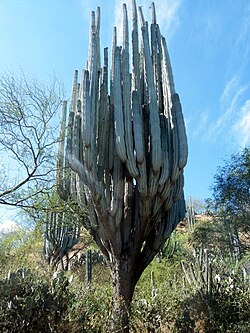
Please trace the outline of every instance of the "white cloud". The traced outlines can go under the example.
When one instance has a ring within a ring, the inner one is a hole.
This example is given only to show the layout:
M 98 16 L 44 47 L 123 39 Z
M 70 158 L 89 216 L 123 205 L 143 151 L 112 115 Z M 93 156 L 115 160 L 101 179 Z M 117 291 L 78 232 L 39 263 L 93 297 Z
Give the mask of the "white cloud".
M 233 129 L 240 145 L 241 147 L 245 147 L 246 145 L 250 144 L 250 100 L 249 98 L 241 108 L 240 111 L 240 116 L 238 122 L 237 121 L 233 128 Z
M 220 98 L 220 103 L 222 106 L 230 102 L 232 94 L 235 94 L 235 90 L 238 90 L 238 78 L 235 76 L 227 82 L 223 91 Z
M 171 38 L 178 27 L 180 23 L 179 15 L 179 11 L 181 4 L 181 0 L 171 0 L 159 1 L 155 1 L 157 18 L 162 33 L 169 39 Z
M 223 91 L 220 98 L 220 109 L 221 111 L 219 117 L 213 121 L 210 125 L 208 129 L 208 137 L 210 141 L 214 141 L 218 140 L 222 135 L 227 142 L 229 138 L 232 138 L 232 134 L 235 132 L 234 127 L 236 119 L 238 119 L 238 115 L 242 105 L 242 100 L 247 89 L 247 86 L 241 85 L 237 77 L 235 76 L 227 82 Z
M 0 223 L 0 234 L 5 234 L 18 229 L 18 225 L 13 221 L 11 220 L 7 220 L 2 223 Z

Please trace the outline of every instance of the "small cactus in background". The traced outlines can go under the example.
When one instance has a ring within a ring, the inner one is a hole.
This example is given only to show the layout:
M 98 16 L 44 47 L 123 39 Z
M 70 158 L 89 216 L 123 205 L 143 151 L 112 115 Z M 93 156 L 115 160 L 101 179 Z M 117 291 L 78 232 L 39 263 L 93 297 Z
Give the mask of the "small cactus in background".
M 73 247 L 73 246 L 79 242 L 80 238 L 80 232 L 81 230 L 80 223 L 73 224 L 72 222 L 68 222 L 66 217 L 64 213 L 60 212 L 51 212 L 45 224 L 44 239 L 43 254 L 46 259 L 48 263 L 53 269 L 57 269 L 60 265 L 62 270 L 69 270 L 69 252 Z
M 192 231 L 194 230 L 194 226 L 196 222 L 194 206 L 193 205 L 191 198 L 190 199 L 190 203 L 187 208 L 186 218 L 187 220 L 188 226 L 191 232 Z
M 89 285 L 91 283 L 92 277 L 92 253 L 91 249 L 89 249 L 86 254 L 86 283 Z
M 148 32 L 148 23 L 144 18 L 141 7 L 137 10 L 135 1 L 132 1 L 132 53 L 131 60 L 129 54 L 129 34 L 127 8 L 123 4 L 123 41 L 121 47 L 117 45 L 117 32 L 114 28 L 111 62 L 111 70 L 109 79 L 108 48 L 104 49 L 104 61 L 101 67 L 100 44 L 100 9 L 91 13 L 89 57 L 86 68 L 79 79 L 77 70 L 74 74 L 72 92 L 69 109 L 67 134 L 60 147 L 60 166 L 71 166 L 71 181 L 61 182 L 66 177 L 62 172 L 59 177 L 61 197 L 69 193 L 79 206 L 88 208 L 88 216 L 85 220 L 85 225 L 106 258 L 111 271 L 114 288 L 113 331 L 128 331 L 128 313 L 135 286 L 142 273 L 171 234 L 185 214 L 185 205 L 183 193 L 183 169 L 187 161 L 187 141 L 183 116 L 179 96 L 175 91 L 171 66 L 165 38 L 161 34 L 156 18 L 154 4 L 152 4 L 152 23 Z M 139 44 L 138 13 L 140 18 L 141 31 Z M 65 116 L 61 125 L 65 127 Z M 66 101 L 63 108 L 66 113 Z
M 172 234 L 163 245 L 159 251 L 157 255 L 157 256 L 161 261 L 163 258 L 169 259 L 173 258 L 173 256 L 176 250 L 177 246 L 177 242 L 175 234 L 175 232 L 172 233 Z
M 186 280 L 190 286 L 192 286 L 199 292 L 203 295 L 211 295 L 212 290 L 214 281 L 213 280 L 212 269 L 212 265 L 208 254 L 208 250 L 206 249 L 200 248 L 198 253 L 195 258 L 195 263 L 190 262 L 188 266 L 188 268 L 186 268 L 182 261 L 181 265 L 185 276 Z

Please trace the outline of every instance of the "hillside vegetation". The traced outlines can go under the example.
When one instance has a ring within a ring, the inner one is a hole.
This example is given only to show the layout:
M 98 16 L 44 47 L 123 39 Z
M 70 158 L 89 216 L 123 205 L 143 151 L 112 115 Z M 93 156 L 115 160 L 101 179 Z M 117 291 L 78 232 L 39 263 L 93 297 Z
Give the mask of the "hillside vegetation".
M 219 168 L 213 187 L 214 197 L 201 207 L 192 200 L 188 202 L 186 218 L 182 221 L 145 271 L 137 284 L 130 313 L 130 332 L 187 332 L 222 333 L 249 332 L 250 322 L 250 227 L 249 223 L 250 157 L 249 148 L 232 157 L 223 168 Z M 42 253 L 44 242 L 44 225 L 42 217 L 32 230 L 18 229 L 0 238 L 0 332 L 7 333 L 65 332 L 70 333 L 95 332 L 108 332 L 112 311 L 113 294 L 110 272 L 103 257 L 89 235 L 82 229 L 80 233 L 80 240 L 65 257 L 72 258 L 66 266 L 50 266 Z M 62 267 L 67 267 L 67 271 L 63 271 Z
M 131 332 L 248 332 L 250 313 L 249 307 L 250 297 L 249 254 L 247 250 L 240 260 L 236 260 L 228 251 L 229 243 L 220 241 L 224 234 L 223 229 L 219 223 L 215 223 L 213 217 L 199 216 L 195 224 L 191 227 L 187 221 L 179 227 L 168 243 L 145 271 L 138 284 L 133 301 L 131 316 Z M 111 313 L 112 289 L 110 275 L 105 263 L 97 263 L 93 262 L 91 283 L 86 283 L 85 276 L 85 261 L 77 264 L 70 271 L 53 273 L 41 258 L 42 240 L 41 230 L 37 229 L 31 232 L 16 231 L 2 238 L 0 243 L 1 259 L 0 304 L 0 332 L 107 332 Z

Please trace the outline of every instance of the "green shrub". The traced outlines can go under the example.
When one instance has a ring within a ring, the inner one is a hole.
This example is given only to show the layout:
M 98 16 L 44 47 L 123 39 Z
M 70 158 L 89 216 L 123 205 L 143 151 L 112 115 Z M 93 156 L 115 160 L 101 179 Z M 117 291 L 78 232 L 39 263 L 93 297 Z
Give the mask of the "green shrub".
M 59 325 L 67 308 L 67 288 L 66 288 L 68 281 L 62 274 L 56 275 L 52 278 L 51 283 L 46 282 L 46 280 L 37 274 L 25 269 L 21 269 L 15 272 L 10 272 L 5 279 L 0 280 L 0 332 L 7 333 L 17 333 L 25 332 L 29 333 L 50 332 L 63 332 L 59 329 Z
M 164 259 L 159 262 L 156 258 L 145 271 L 140 280 L 136 289 L 132 304 L 131 319 L 131 332 L 157 332 L 161 333 L 166 332 L 173 332 L 175 323 L 176 315 L 180 306 L 181 301 L 185 299 L 186 295 L 183 288 L 180 266 L 178 262 L 174 260 L 168 260 Z
M 189 332 L 220 333 L 249 332 L 250 322 L 250 311 L 249 307 L 250 301 L 250 290 L 243 282 L 240 276 L 235 276 L 225 275 L 220 278 L 220 282 L 216 285 L 213 285 L 212 292 L 210 293 L 202 289 L 198 289 L 193 292 L 191 290 L 187 293 L 186 297 L 180 305 L 180 310 L 176 319 L 176 326 L 177 332 L 184 333 Z
M 155 259 L 144 272 L 136 288 L 131 310 L 131 333 L 233 333 L 237 332 L 248 333 L 250 325 L 250 313 L 249 306 L 250 302 L 249 267 L 249 258 L 247 257 L 241 262 L 233 262 L 222 252 L 209 252 L 209 262 L 211 266 L 212 288 L 207 288 L 207 283 L 204 265 L 195 265 L 195 258 L 187 247 L 183 249 L 179 238 L 174 256 L 170 259 Z M 43 275 L 35 270 L 31 271 L 24 269 L 9 273 L 8 277 L 0 280 L 0 333 L 36 333 L 40 332 L 81 333 L 95 333 L 108 331 L 111 317 L 112 293 L 110 274 L 106 266 L 96 265 L 93 271 L 93 281 L 90 285 L 86 286 L 84 267 L 73 273 L 73 279 L 68 280 L 64 273 L 55 273 L 52 278 Z M 185 259 L 186 269 L 192 283 L 187 283 L 179 261 Z M 194 278 L 190 269 L 191 259 L 193 263 Z M 194 279 L 199 276 L 203 276 L 202 282 Z M 244 266 L 246 274 L 241 274 Z M 183 239 L 187 239 L 187 235 L 183 234 Z
M 137 287 L 133 301 L 131 319 L 131 332 L 178 333 L 231 333 L 240 332 L 244 333 L 249 332 L 250 322 L 250 287 L 247 281 L 243 280 L 241 272 L 237 275 L 230 265 L 220 265 L 216 262 L 212 268 L 217 276 L 218 283 L 213 282 L 211 294 L 204 285 L 193 286 L 186 283 L 184 279 L 184 275 L 178 263 L 174 260 L 164 260 L 160 263 L 154 260 L 143 275 Z M 152 282 L 152 272 L 154 272 L 153 277 L 154 277 Z
M 110 321 L 112 298 L 112 287 L 108 284 L 102 286 L 95 283 L 93 283 L 87 287 L 85 282 L 80 282 L 76 279 L 72 283 L 70 287 L 71 295 L 74 295 L 69 299 L 67 320 L 68 320 L 67 332 L 76 333 L 88 332 L 89 333 L 107 332 L 109 327 Z

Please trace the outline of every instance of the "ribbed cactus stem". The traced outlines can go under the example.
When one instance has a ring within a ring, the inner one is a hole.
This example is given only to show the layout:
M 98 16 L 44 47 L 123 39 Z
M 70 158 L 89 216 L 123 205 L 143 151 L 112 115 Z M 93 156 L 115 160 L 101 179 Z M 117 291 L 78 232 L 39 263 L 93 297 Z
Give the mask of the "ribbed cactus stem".
M 56 173 L 57 181 L 57 186 L 58 192 L 60 196 L 66 198 L 67 196 L 65 186 L 65 172 L 66 174 L 65 165 L 65 142 L 66 122 L 67 104 L 67 100 L 63 102 L 62 113 L 61 124 L 60 131 L 58 147 L 57 166 L 57 175 Z
M 120 47 L 116 47 L 115 51 L 114 76 L 114 85 L 113 89 L 114 93 L 114 123 L 116 138 L 116 147 L 117 153 L 120 158 L 125 163 L 127 159 L 126 155 L 126 151 L 124 133 L 124 122 L 123 107 L 122 98 L 121 75 L 121 60 Z
M 142 163 L 144 161 L 145 157 L 144 133 L 143 126 L 143 122 L 142 113 L 138 92 L 133 90 L 132 95 L 132 108 L 133 116 L 134 136 L 134 142 L 135 146 L 136 158 L 138 163 Z
M 92 252 L 90 248 L 88 251 L 87 249 L 86 258 L 86 283 L 89 285 L 91 283 L 92 279 Z
M 176 123 L 178 131 L 179 143 L 179 162 L 178 164 L 180 169 L 184 168 L 187 162 L 188 153 L 187 140 L 185 126 L 184 120 L 183 116 L 180 102 L 178 94 L 174 94 L 173 97 L 173 107 L 175 108 L 176 116 Z
M 160 125 L 158 108 L 157 103 L 157 98 L 154 81 L 153 69 L 149 45 L 148 33 L 147 28 L 145 23 L 142 28 L 143 48 L 145 63 L 145 76 L 147 84 L 148 91 L 149 97 L 149 104 L 150 126 L 151 141 L 150 143 L 151 147 L 151 151 L 152 157 L 151 156 L 152 165 L 154 172 L 158 172 L 162 164 L 162 153 L 161 148 L 160 129 Z
M 138 8 L 139 16 L 141 25 L 142 27 L 145 23 L 144 15 L 143 14 L 142 8 L 140 5 Z
M 122 62 L 122 67 L 123 89 L 123 105 L 124 121 L 125 139 L 127 158 L 127 165 L 130 175 L 135 178 L 138 176 L 138 171 L 135 160 L 133 142 L 132 125 L 131 118 L 132 120 L 131 107 L 131 82 L 129 68 L 129 45 L 128 24 L 127 9 L 125 4 L 123 4 L 123 39 Z
M 102 177 L 106 177 L 108 170 L 109 165 L 107 156 L 109 149 L 106 142 L 109 142 L 110 128 L 110 114 L 108 109 L 109 105 L 108 94 L 108 50 L 106 47 L 104 50 L 104 66 L 102 70 L 102 80 L 100 88 L 100 96 L 99 119 L 99 123 L 98 128 L 99 132 L 98 136 L 100 139 L 100 144 L 96 147 L 98 148 L 99 160 L 98 159 L 99 164 L 98 179 L 102 179 Z
M 132 0 L 132 89 L 138 91 L 139 93 L 139 86 L 140 88 L 139 81 L 140 77 L 139 58 L 139 53 L 138 34 L 138 22 L 136 5 L 134 0 Z
M 161 146 L 163 153 L 164 151 L 163 158 L 163 162 L 161 174 L 158 184 L 161 186 L 161 185 L 165 184 L 169 177 L 170 169 L 169 155 L 168 148 L 169 144 L 168 140 L 169 140 L 168 136 L 167 119 L 161 113 L 160 117 L 161 135 Z
M 167 47 L 166 40 L 163 36 L 162 39 L 163 58 L 164 64 L 166 68 L 167 72 L 167 83 L 169 87 L 169 92 L 170 98 L 175 92 L 174 81 L 173 76 L 172 69 L 170 61 L 170 59 Z
M 83 121 L 83 130 L 82 128 L 84 146 L 88 148 L 90 146 L 91 138 L 90 118 L 91 111 L 90 108 L 90 98 L 89 94 L 90 92 L 90 88 L 89 71 L 86 70 L 84 71 L 82 93 L 81 99 L 82 103 Z

